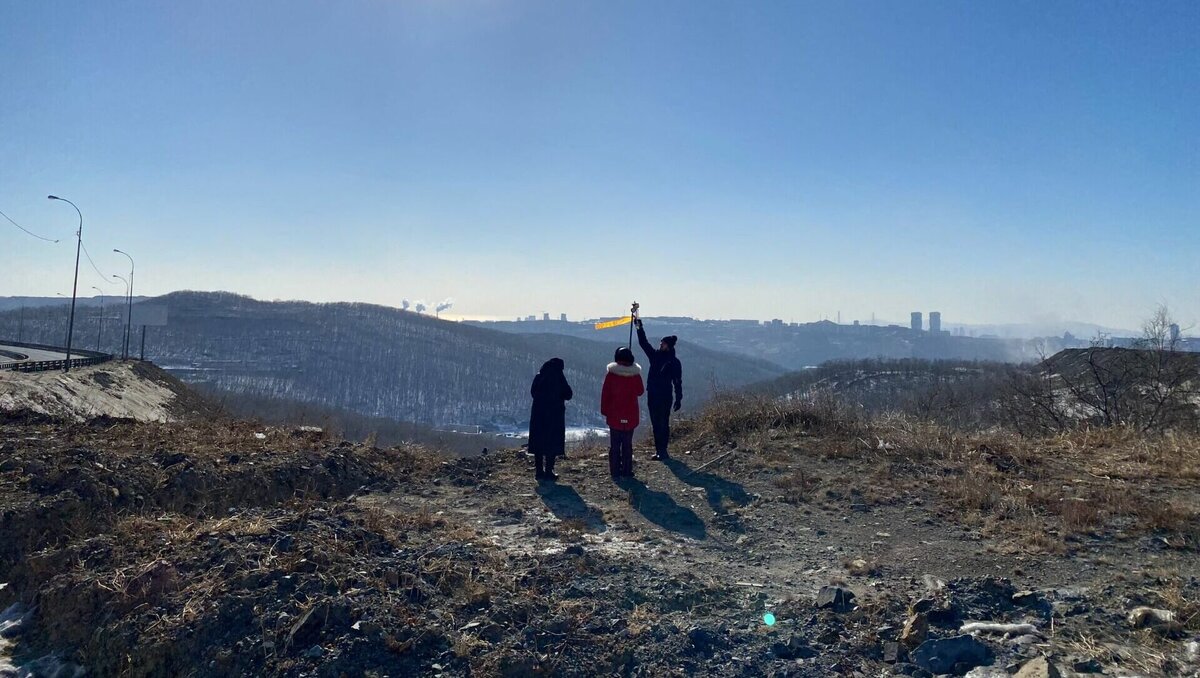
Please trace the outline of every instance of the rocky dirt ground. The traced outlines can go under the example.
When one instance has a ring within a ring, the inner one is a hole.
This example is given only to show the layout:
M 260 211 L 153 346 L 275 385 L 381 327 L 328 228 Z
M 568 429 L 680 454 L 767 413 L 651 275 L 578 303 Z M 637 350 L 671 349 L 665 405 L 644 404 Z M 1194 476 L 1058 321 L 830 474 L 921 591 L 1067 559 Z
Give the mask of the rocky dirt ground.
M 329 439 L 322 434 L 224 422 L 156 424 L 98 420 L 85 425 L 16 420 L 0 426 L 0 583 L 1 633 L 17 666 L 45 674 L 358 676 L 460 675 L 1076 675 L 1200 675 L 1200 526 L 1200 443 L 1190 439 L 1145 440 L 1129 433 L 1104 432 L 1030 441 L 999 435 L 967 436 L 905 421 L 853 423 L 828 412 L 764 410 L 761 403 L 727 402 L 680 426 L 674 462 L 650 462 L 639 448 L 636 480 L 613 482 L 601 448 L 577 448 L 560 465 L 558 483 L 535 483 L 530 460 L 520 451 L 460 460 L 417 448 L 381 449 Z

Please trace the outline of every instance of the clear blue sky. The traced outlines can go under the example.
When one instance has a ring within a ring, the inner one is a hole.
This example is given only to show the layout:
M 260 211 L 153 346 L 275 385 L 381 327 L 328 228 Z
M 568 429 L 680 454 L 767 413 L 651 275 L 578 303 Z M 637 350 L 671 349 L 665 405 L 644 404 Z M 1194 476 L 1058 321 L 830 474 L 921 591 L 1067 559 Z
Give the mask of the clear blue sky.
M 106 274 L 126 266 L 111 248 L 127 248 L 138 258 L 140 292 L 223 288 L 260 297 L 380 302 L 455 297 L 463 315 L 507 317 L 544 311 L 582 316 L 617 314 L 635 297 L 648 313 L 809 320 L 824 317 L 903 319 L 909 310 L 941 310 L 947 322 L 1020 321 L 1058 317 L 1135 327 L 1158 303 L 1167 302 L 1186 325 L 1200 319 L 1200 2 L 444 2 L 0 2 L 0 210 L 29 228 L 65 239 L 55 246 L 28 237 L 0 219 L 0 295 L 69 293 L 74 212 L 45 194 L 69 196 L 85 211 L 85 242 Z M 81 289 L 100 283 L 84 261 Z

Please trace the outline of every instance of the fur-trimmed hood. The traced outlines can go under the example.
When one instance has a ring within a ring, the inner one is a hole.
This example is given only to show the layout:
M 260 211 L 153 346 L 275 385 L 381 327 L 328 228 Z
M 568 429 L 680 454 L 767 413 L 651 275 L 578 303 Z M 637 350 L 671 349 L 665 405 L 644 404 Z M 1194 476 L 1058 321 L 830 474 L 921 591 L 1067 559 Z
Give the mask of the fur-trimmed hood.
M 627 377 L 640 376 L 642 370 L 640 365 L 636 362 L 632 365 L 622 365 L 615 362 L 610 362 L 607 367 L 607 372 L 618 376 Z

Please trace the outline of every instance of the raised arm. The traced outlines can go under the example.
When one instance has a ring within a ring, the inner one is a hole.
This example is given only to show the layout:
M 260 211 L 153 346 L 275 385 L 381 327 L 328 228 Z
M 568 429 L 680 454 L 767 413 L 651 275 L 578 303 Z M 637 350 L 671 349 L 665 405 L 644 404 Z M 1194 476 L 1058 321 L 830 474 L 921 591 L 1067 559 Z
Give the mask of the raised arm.
M 656 350 L 648 340 L 643 326 L 639 318 L 637 322 L 637 333 L 639 345 L 646 354 L 648 358 L 652 358 L 656 354 Z

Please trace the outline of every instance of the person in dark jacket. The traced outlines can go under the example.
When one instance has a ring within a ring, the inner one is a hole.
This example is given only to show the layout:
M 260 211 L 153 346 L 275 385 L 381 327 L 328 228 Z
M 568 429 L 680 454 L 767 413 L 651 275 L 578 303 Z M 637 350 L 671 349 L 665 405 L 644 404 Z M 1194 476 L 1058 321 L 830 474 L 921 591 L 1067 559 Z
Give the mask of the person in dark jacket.
M 655 349 L 648 340 L 640 317 L 636 322 L 638 340 L 649 361 L 647 383 L 647 403 L 652 426 L 656 452 L 652 459 L 659 460 L 669 459 L 670 420 L 671 410 L 679 411 L 682 403 L 682 366 L 675 353 L 677 337 L 673 335 L 665 337 L 660 341 L 659 349 Z
M 572 399 L 573 392 L 564 375 L 564 361 L 559 358 L 553 358 L 544 363 L 532 383 L 530 392 L 533 399 L 529 428 L 529 450 L 535 455 L 536 476 L 537 480 L 554 480 L 558 477 L 553 471 L 555 458 L 565 453 L 565 402 Z
M 645 391 L 640 366 L 636 364 L 633 353 L 628 347 L 620 347 L 615 353 L 613 362 L 608 365 L 601 396 L 601 412 L 610 428 L 610 448 L 609 455 L 610 473 L 614 479 L 633 476 L 632 446 L 634 431 L 638 425 L 640 413 L 639 398 Z

